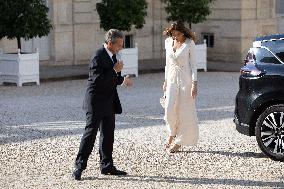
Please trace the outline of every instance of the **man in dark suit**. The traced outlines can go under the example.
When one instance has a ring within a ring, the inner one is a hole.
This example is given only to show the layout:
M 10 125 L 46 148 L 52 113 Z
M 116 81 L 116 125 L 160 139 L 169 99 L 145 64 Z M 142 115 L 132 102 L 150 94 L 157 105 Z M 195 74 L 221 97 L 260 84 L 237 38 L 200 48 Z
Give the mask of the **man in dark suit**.
M 114 139 L 115 119 L 115 114 L 122 114 L 122 109 L 117 91 L 117 85 L 122 85 L 131 86 L 133 81 L 126 77 L 122 77 L 121 72 L 123 65 L 122 61 L 117 61 L 116 56 L 119 50 L 121 50 L 123 46 L 123 35 L 119 30 L 111 29 L 105 34 L 105 43 L 103 47 L 97 50 L 92 59 L 89 67 L 90 71 L 87 86 L 83 107 L 86 113 L 86 125 L 84 133 L 82 137 L 75 163 L 75 169 L 73 172 L 73 176 L 76 180 L 80 180 L 82 172 L 87 166 L 87 160 L 94 146 L 95 141 L 98 129 L 100 130 L 99 152 L 100 156 L 100 169 L 102 174 L 111 175 L 126 175 L 126 172 L 118 170 L 113 164 L 113 160 L 112 156 Z

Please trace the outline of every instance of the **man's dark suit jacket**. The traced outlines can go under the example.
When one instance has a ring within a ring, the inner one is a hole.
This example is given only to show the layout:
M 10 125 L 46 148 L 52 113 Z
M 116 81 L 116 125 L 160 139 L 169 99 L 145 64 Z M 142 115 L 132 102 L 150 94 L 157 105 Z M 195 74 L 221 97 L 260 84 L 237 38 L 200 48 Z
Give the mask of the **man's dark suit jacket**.
M 104 116 L 116 113 L 117 114 L 122 114 L 122 109 L 121 105 L 117 91 L 117 85 L 121 85 L 124 79 L 121 75 L 121 72 L 117 73 L 115 71 L 113 68 L 114 63 L 104 47 L 102 47 L 96 51 L 89 65 L 90 73 L 87 83 L 87 88 L 84 101 L 83 108 L 85 111 L 93 114 L 96 116 Z

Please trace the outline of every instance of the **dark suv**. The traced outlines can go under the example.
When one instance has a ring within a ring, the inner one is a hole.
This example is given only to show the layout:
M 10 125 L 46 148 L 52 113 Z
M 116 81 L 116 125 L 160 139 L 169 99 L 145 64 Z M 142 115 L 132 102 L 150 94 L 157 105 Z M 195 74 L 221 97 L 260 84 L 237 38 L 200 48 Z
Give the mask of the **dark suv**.
M 256 38 L 244 61 L 244 66 L 240 69 L 241 74 L 239 78 L 239 90 L 236 97 L 235 106 L 235 114 L 234 123 L 235 121 L 237 131 L 248 136 L 255 136 L 261 151 L 273 160 L 284 161 L 284 34 L 282 35 L 273 35 Z

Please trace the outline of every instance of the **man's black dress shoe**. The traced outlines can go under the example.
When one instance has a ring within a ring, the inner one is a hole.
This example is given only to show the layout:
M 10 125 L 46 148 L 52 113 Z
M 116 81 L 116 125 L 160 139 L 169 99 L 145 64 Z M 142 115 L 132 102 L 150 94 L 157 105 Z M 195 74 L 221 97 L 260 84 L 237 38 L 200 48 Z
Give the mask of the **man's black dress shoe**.
M 81 175 L 83 170 L 79 169 L 75 169 L 73 172 L 72 176 L 73 176 L 75 180 L 81 180 Z
M 117 170 L 113 165 L 113 167 L 106 169 L 101 170 L 101 173 L 107 175 L 127 175 L 127 173 L 123 171 Z

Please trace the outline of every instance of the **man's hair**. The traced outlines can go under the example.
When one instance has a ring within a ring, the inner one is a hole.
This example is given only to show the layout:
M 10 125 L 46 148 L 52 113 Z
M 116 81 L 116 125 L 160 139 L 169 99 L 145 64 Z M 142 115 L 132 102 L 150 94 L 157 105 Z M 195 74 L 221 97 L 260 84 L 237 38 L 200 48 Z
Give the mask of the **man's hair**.
M 107 31 L 105 35 L 105 43 L 112 42 L 110 43 L 115 43 L 118 38 L 124 38 L 124 36 L 122 32 L 116 29 L 111 29 Z

